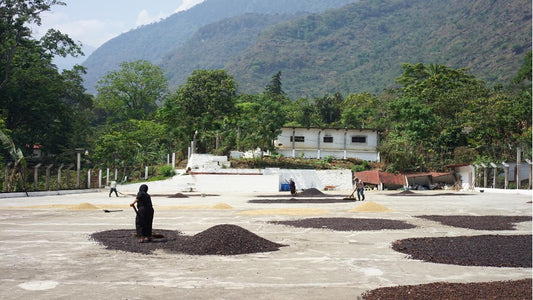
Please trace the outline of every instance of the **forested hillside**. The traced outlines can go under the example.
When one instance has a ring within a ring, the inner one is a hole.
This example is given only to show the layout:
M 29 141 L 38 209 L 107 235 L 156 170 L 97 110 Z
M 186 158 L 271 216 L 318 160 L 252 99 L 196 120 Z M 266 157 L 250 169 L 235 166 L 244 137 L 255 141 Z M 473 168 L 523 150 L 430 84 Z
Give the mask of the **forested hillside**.
M 305 13 L 298 13 L 296 14 L 247 14 L 227 19 L 207 25 L 201 28 L 181 47 L 164 57 L 161 61 L 160 65 L 166 72 L 166 76 L 169 80 L 169 86 L 174 88 L 183 83 L 191 75 L 194 70 L 201 69 L 223 69 L 230 59 L 238 55 L 252 45 L 257 39 L 260 33 L 269 27 L 278 23 L 303 17 Z
M 508 82 L 522 62 L 524 54 L 531 49 L 531 2 L 524 0 L 509 1 L 501 0 L 365 0 L 326 13 L 308 16 L 298 21 L 276 26 L 263 34 L 256 43 L 227 64 L 225 69 L 239 81 L 241 91 L 251 93 L 261 91 L 268 79 L 278 71 L 282 71 L 285 90 L 291 98 L 317 96 L 337 92 L 346 95 L 353 92 L 377 92 L 389 87 L 401 73 L 401 63 L 434 63 L 456 68 L 469 68 L 474 75 L 490 84 Z
M 164 55 L 179 47 L 201 27 L 231 17 L 249 13 L 272 14 L 290 14 L 300 12 L 319 12 L 354 2 L 354 0 L 330 0 L 326 1 L 318 0 L 207 0 L 186 11 L 177 13 L 159 22 L 137 28 L 121 35 L 107 42 L 91 54 L 83 64 L 87 69 L 87 73 L 84 77 L 85 85 L 90 91 L 94 91 L 94 87 L 97 81 L 109 71 L 116 69 L 121 62 L 143 59 L 155 63 L 159 63 Z

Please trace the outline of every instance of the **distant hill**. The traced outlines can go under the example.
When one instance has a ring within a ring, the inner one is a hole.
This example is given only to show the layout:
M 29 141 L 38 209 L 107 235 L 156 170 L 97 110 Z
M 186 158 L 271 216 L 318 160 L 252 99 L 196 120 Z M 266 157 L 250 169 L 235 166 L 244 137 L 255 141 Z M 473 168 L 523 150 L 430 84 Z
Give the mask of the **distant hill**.
M 307 14 L 301 13 L 288 15 L 286 14 L 276 14 L 272 15 L 258 14 L 247 14 L 230 18 L 204 26 L 197 31 L 183 46 L 168 54 L 161 61 L 160 66 L 166 71 L 165 75 L 169 80 L 169 85 L 173 90 L 181 84 L 189 77 L 194 70 L 201 69 L 219 69 L 224 68 L 229 61 L 251 46 L 257 39 L 260 33 L 273 25 L 302 17 Z
M 115 69 L 121 62 L 145 59 L 155 63 L 160 63 L 165 54 L 181 46 L 201 27 L 224 19 L 249 13 L 270 14 L 293 14 L 299 12 L 319 12 L 354 2 L 354 0 L 330 0 L 326 1 L 320 0 L 207 0 L 188 10 L 174 14 L 159 22 L 137 28 L 121 35 L 107 42 L 91 54 L 83 64 L 88 69 L 88 73 L 84 78 L 87 89 L 92 92 L 97 81 L 108 72 Z
M 522 63 L 526 52 L 531 49 L 531 2 L 527 0 L 363 0 L 339 9 L 305 17 L 299 20 L 278 25 L 262 33 L 254 44 L 227 62 L 225 68 L 238 80 L 241 91 L 252 93 L 262 91 L 265 85 L 277 71 L 282 71 L 283 88 L 291 98 L 319 96 L 337 91 L 346 94 L 356 92 L 378 92 L 393 85 L 395 78 L 401 74 L 401 63 L 415 63 L 419 62 L 441 64 L 456 68 L 469 68 L 475 76 L 490 83 L 507 83 L 515 75 Z

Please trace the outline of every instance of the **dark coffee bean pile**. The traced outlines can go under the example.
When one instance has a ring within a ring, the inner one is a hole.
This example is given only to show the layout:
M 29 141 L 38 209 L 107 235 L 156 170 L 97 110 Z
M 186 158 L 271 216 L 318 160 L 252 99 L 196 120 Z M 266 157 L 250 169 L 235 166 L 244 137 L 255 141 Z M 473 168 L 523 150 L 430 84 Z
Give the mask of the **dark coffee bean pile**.
M 507 281 L 472 283 L 448 283 L 444 282 L 416 285 L 389 287 L 380 288 L 366 292 L 361 296 L 366 300 L 391 299 L 410 299 L 423 300 L 474 299 L 494 300 L 507 299 L 532 299 L 532 279 L 522 279 L 524 280 Z
M 398 193 L 392 194 L 387 194 L 390 196 L 422 196 L 426 197 L 433 196 L 451 196 L 470 195 L 468 194 L 460 193 L 456 192 L 452 192 L 434 193 L 424 193 L 414 192 L 410 190 L 406 190 Z
M 181 252 L 196 255 L 234 255 L 250 253 L 267 252 L 279 250 L 283 245 L 269 241 L 249 231 L 238 226 L 225 224 L 226 225 L 216 225 L 187 239 L 185 243 L 175 248 L 168 248 L 174 252 Z
M 319 190 L 315 188 L 309 188 L 311 189 L 306 189 L 301 192 L 297 193 L 296 196 L 301 197 L 299 196 L 308 197 L 320 197 L 325 196 L 325 194 Z
M 273 204 L 280 203 L 289 204 L 294 203 L 292 204 L 305 203 L 314 203 L 318 204 L 325 203 L 341 203 L 354 202 L 356 201 L 355 197 L 354 199 L 347 200 L 331 198 L 305 198 L 297 197 L 299 198 L 281 199 L 282 200 L 276 199 L 258 199 L 250 200 L 247 202 L 252 203 L 266 203 Z
M 112 230 L 95 233 L 91 235 L 92 239 L 106 247 L 106 249 L 149 254 L 158 249 L 160 249 L 175 253 L 181 253 L 193 255 L 234 255 L 251 253 L 275 251 L 284 245 L 272 242 L 261 237 L 245 229 L 235 225 L 224 224 L 212 227 L 193 236 L 184 236 L 179 231 L 161 230 L 154 230 L 154 237 L 151 242 L 145 243 L 139 243 L 134 230 Z
M 453 215 L 444 216 L 442 215 L 423 215 L 415 217 L 439 222 L 445 225 L 457 227 L 466 228 L 477 230 L 513 230 L 515 226 L 514 223 L 530 221 L 532 220 L 531 216 L 475 216 Z
M 296 227 L 329 229 L 339 231 L 366 231 L 373 230 L 396 229 L 408 229 L 415 228 L 416 226 L 399 220 L 377 219 L 353 218 L 309 218 L 305 219 L 284 221 L 272 221 L 268 223 L 286 225 Z
M 400 240 L 393 242 L 392 247 L 396 251 L 407 254 L 413 259 L 436 263 L 450 264 L 468 266 L 516 267 L 528 268 L 532 267 L 532 235 L 481 235 L 479 236 L 465 236 L 449 237 L 427 238 L 412 238 Z

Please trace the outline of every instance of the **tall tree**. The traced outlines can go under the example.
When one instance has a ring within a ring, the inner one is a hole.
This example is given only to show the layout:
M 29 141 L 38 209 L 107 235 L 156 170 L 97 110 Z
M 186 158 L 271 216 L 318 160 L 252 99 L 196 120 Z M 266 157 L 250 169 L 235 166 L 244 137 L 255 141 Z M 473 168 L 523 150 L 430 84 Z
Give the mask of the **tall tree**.
M 142 168 L 142 166 L 150 164 L 159 164 L 164 161 L 165 153 L 167 153 L 165 148 L 167 135 L 165 133 L 167 127 L 150 120 L 136 120 L 132 119 L 124 122 L 108 125 L 105 131 L 100 134 L 95 142 L 95 147 L 93 156 L 97 163 L 102 166 L 127 168 L 136 166 Z
M 286 110 L 287 126 L 306 127 L 318 126 L 320 123 L 320 119 L 316 112 L 316 107 L 313 102 L 306 98 L 300 98 L 290 103 L 286 106 Z
M 73 144 L 73 139 L 76 134 L 74 127 L 79 112 L 72 104 L 78 101 L 83 101 L 78 97 L 86 97 L 83 93 L 83 88 L 79 81 L 77 86 L 70 81 L 76 71 L 70 75 L 58 73 L 57 69 L 52 63 L 52 55 L 44 49 L 39 41 L 27 41 L 24 47 L 19 48 L 11 63 L 12 67 L 10 79 L 0 91 L 0 105 L 6 118 L 6 127 L 12 130 L 13 141 L 18 145 L 26 145 L 26 155 L 32 150 L 33 145 L 41 145 L 47 154 L 57 154 L 66 149 L 79 146 Z M 72 93 L 74 89 L 79 89 L 77 94 Z
M 326 96 L 320 98 L 316 98 L 315 101 L 316 110 L 320 118 L 322 125 L 329 126 L 334 126 L 340 121 L 342 112 L 341 107 L 343 102 L 343 98 L 341 94 L 337 92 L 332 95 Z
M 282 88 L 281 73 L 282 75 L 281 71 L 278 71 L 272 78 L 270 82 L 266 85 L 265 89 L 265 93 L 276 96 L 283 96 L 286 94 L 285 93 Z
M 143 120 L 151 119 L 159 104 L 163 102 L 167 92 L 167 81 L 159 67 L 143 60 L 129 62 L 120 63 L 119 70 L 113 71 L 105 75 L 99 82 L 97 88 L 98 94 L 96 100 L 96 105 L 104 110 L 110 122 L 126 121 L 130 119 Z
M 187 82 L 176 91 L 164 105 L 159 115 L 170 128 L 180 127 L 179 135 L 186 141 L 192 141 L 193 137 L 197 140 L 197 151 L 204 153 L 208 153 L 212 151 L 216 148 L 216 142 L 217 138 L 226 127 L 227 119 L 232 117 L 236 113 L 235 106 L 237 85 L 233 77 L 223 70 L 195 70 L 187 80 Z M 185 148 L 180 150 L 186 152 Z
M 378 99 L 376 96 L 369 93 L 362 93 L 360 94 L 351 94 L 343 100 L 342 109 L 341 122 L 344 127 L 366 128 L 377 128 L 376 114 L 379 107 L 378 103 Z
M 285 122 L 285 114 L 281 103 L 265 94 L 258 95 L 247 95 L 241 96 L 237 105 L 238 115 L 235 122 L 239 131 L 239 137 L 237 141 L 237 147 L 241 150 L 254 150 L 258 148 L 262 150 L 261 153 L 266 150 L 274 150 L 273 140 L 281 133 L 281 128 Z
M 29 44 L 32 48 L 31 41 L 34 41 L 30 27 L 32 24 L 41 25 L 41 13 L 50 10 L 53 5 L 65 5 L 65 2 L 54 0 L 2 0 L 0 3 L 0 68 L 1 75 L 0 82 L 0 89 L 4 87 L 10 78 L 13 65 L 13 61 L 18 52 Z M 50 29 L 42 40 L 41 47 L 48 50 L 50 54 L 64 56 L 82 54 L 80 47 L 67 36 L 56 30 Z

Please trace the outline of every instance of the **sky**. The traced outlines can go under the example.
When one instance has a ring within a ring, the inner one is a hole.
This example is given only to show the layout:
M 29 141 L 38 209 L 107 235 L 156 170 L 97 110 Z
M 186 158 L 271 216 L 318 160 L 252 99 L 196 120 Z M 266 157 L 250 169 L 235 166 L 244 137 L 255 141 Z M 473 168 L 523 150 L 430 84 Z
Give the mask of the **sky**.
M 40 37 L 50 28 L 54 28 L 70 36 L 73 40 L 91 48 L 97 48 L 110 39 L 139 26 L 155 22 L 167 17 L 176 12 L 185 10 L 205 0 L 62 0 L 67 6 L 61 6 L 57 5 L 53 6 L 49 12 L 41 13 L 42 25 L 33 29 L 35 37 Z

